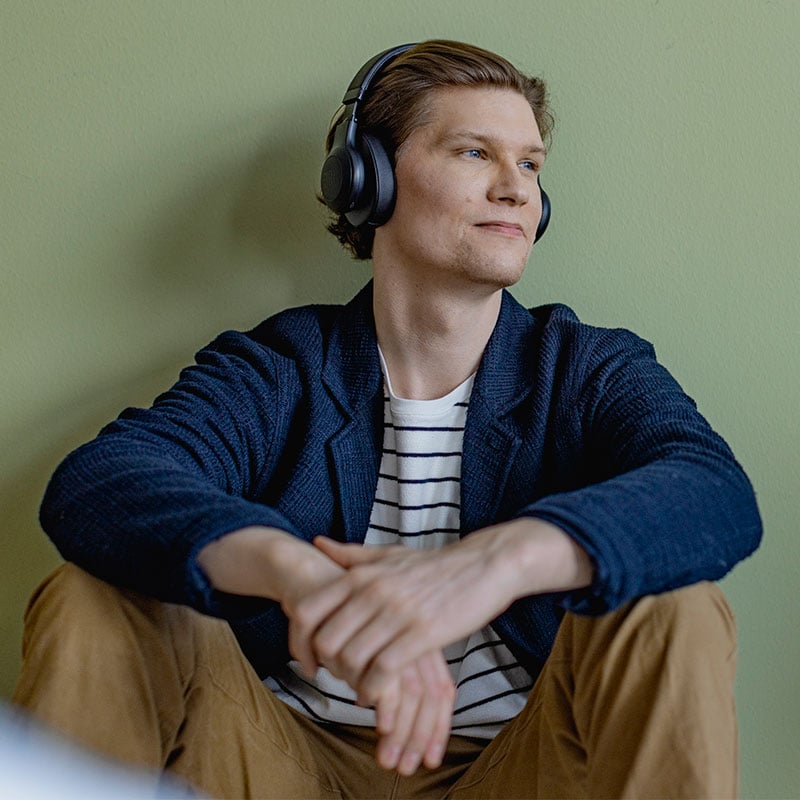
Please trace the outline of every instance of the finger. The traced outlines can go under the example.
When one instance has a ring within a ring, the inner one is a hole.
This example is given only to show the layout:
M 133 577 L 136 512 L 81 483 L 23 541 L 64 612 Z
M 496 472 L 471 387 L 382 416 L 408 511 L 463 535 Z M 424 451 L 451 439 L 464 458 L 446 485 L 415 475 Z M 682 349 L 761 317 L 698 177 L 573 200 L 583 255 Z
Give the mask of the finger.
M 397 768 L 399 774 L 407 776 L 413 774 L 424 760 L 429 768 L 439 767 L 443 759 L 450 730 L 455 689 L 449 671 L 441 653 L 433 652 L 425 655 L 414 664 L 422 683 L 424 691 L 416 717 Z
M 379 734 L 383 736 L 388 735 L 394 728 L 400 701 L 400 684 L 398 680 L 390 684 L 384 692 L 375 707 L 376 717 L 376 729 Z
M 321 623 L 311 638 L 311 646 L 317 659 L 323 663 L 338 677 L 356 688 L 372 660 L 388 645 L 402 634 L 405 623 L 402 612 L 403 603 L 395 597 L 387 603 L 384 598 L 385 592 L 378 581 L 368 579 L 370 573 L 363 570 L 351 573 L 342 580 L 350 586 L 350 594 L 342 604 Z M 380 683 L 379 689 L 370 695 L 359 695 L 359 701 L 365 705 L 375 704 L 389 679 L 400 673 L 400 669 Z
M 283 608 L 290 621 L 289 632 L 289 649 L 291 654 L 301 665 L 305 673 L 313 676 L 319 665 L 319 660 L 313 648 L 313 636 L 321 624 L 346 601 L 349 595 L 349 587 L 340 579 L 305 597 L 293 608 Z
M 449 669 L 441 653 L 436 653 L 419 665 L 423 675 L 430 669 L 429 684 L 436 687 L 437 691 L 436 702 L 432 704 L 435 709 L 428 742 L 423 755 L 423 764 L 430 769 L 434 769 L 440 766 L 445 754 L 452 727 L 452 721 L 456 691 Z
M 403 635 L 403 630 L 397 627 L 398 622 L 387 615 L 381 614 L 375 617 L 347 643 L 342 656 L 343 666 L 354 681 L 351 685 L 355 686 L 359 702 L 365 705 L 375 704 L 386 688 L 404 668 L 413 663 L 417 656 L 410 656 L 399 663 L 397 669 L 378 672 L 372 672 L 375 660 L 380 660 L 385 649 L 392 646 L 394 640 Z M 373 677 L 367 689 L 364 678 L 371 673 Z
M 396 769 L 401 775 L 408 776 L 414 774 L 422 761 L 423 757 L 431 743 L 430 739 L 433 726 L 437 720 L 439 708 L 432 691 L 432 687 L 428 685 L 427 681 L 423 676 L 422 681 L 425 688 L 425 693 L 418 707 L 418 711 L 410 730 Z
M 389 548 L 373 546 L 367 546 L 351 543 L 341 543 L 329 537 L 318 536 L 313 539 L 313 545 L 342 567 L 348 568 L 355 565 L 373 562 L 385 557 Z
M 430 642 L 424 632 L 412 626 L 396 633 L 393 641 L 387 641 L 367 665 L 357 685 L 358 696 L 365 702 L 373 703 L 391 679 L 419 659 L 422 655 L 438 646 L 437 642 Z M 390 622 L 381 616 L 376 622 L 384 621 L 389 626 Z
M 392 636 L 391 629 L 387 630 L 374 620 L 381 610 L 362 602 L 350 602 L 345 604 L 324 621 L 312 637 L 311 644 L 315 655 L 321 661 L 338 677 L 355 687 L 372 659 Z M 377 696 L 371 698 L 359 697 L 359 701 L 368 705 L 376 702 Z
M 423 691 L 423 687 L 416 669 L 413 665 L 406 669 L 400 679 L 400 695 L 392 731 L 380 739 L 376 754 L 379 765 L 385 769 L 393 769 L 397 768 L 416 718 Z
M 291 655 L 299 664 L 305 676 L 311 678 L 315 675 L 320 665 L 314 654 L 309 637 L 302 632 L 298 630 L 298 626 L 290 619 L 289 623 L 288 642 L 289 651 Z

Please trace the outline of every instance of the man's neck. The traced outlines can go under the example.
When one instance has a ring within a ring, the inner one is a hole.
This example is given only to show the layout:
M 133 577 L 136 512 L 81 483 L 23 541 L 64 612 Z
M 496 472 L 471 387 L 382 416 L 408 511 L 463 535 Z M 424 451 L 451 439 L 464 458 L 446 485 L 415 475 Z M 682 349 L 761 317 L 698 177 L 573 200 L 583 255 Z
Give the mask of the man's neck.
M 410 399 L 432 399 L 446 395 L 476 371 L 499 314 L 502 297 L 501 290 L 467 289 L 459 292 L 450 287 L 421 286 L 395 279 L 376 269 L 374 287 L 374 311 L 378 341 L 387 365 L 395 394 Z

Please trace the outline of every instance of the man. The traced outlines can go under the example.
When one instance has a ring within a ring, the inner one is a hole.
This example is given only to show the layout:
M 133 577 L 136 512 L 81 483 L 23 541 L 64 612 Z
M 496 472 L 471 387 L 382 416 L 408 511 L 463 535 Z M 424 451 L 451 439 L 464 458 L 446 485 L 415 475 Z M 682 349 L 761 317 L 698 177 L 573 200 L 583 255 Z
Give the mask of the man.
M 247 334 L 226 333 L 198 354 L 197 363 L 148 410 L 129 410 L 60 466 L 45 496 L 41 521 L 70 564 L 42 587 L 28 613 L 25 663 L 16 699 L 62 729 L 125 760 L 170 768 L 215 796 L 480 797 L 732 796 L 736 790 L 736 742 L 732 694 L 734 635 L 730 609 L 712 583 L 759 544 L 760 523 L 751 487 L 732 455 L 642 341 L 627 331 L 592 329 L 561 305 L 524 310 L 503 290 L 519 281 L 535 239 L 544 229 L 541 173 L 551 126 L 542 81 L 527 78 L 501 57 L 460 43 L 435 41 L 388 51 L 362 67 L 344 98 L 345 109 L 330 135 L 322 192 L 336 214 L 330 229 L 360 258 L 373 258 L 373 281 L 345 307 L 310 307 L 283 312 Z

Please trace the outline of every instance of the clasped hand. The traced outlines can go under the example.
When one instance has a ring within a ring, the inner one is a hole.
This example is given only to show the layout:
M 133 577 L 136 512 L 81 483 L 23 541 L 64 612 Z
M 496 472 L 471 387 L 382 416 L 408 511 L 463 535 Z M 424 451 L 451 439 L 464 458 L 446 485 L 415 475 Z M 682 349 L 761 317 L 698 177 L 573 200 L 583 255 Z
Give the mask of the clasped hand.
M 375 706 L 379 741 L 377 759 L 382 766 L 410 775 L 422 763 L 431 768 L 440 765 L 450 732 L 455 690 L 441 649 L 479 629 L 507 607 L 509 599 L 489 577 L 492 562 L 480 548 L 466 546 L 468 541 L 436 551 L 422 551 L 401 547 L 369 547 L 341 544 L 325 537 L 314 540 L 316 548 L 338 566 L 339 571 L 313 589 L 283 602 L 290 621 L 289 648 L 306 673 L 312 676 L 321 665 L 355 689 L 360 705 Z
M 375 706 L 379 737 L 378 762 L 383 766 L 410 775 L 422 761 L 430 768 L 440 764 L 450 732 L 455 690 L 441 650 L 487 625 L 517 598 L 549 591 L 565 591 L 590 585 L 595 569 L 586 551 L 556 525 L 536 519 L 522 518 L 471 533 L 457 542 L 435 550 L 341 544 L 327 538 L 316 538 L 313 547 L 284 531 L 256 526 L 235 531 L 207 544 L 198 555 L 198 563 L 218 590 L 278 600 L 289 620 L 289 649 L 307 674 L 313 675 L 321 664 L 353 687 L 361 704 Z

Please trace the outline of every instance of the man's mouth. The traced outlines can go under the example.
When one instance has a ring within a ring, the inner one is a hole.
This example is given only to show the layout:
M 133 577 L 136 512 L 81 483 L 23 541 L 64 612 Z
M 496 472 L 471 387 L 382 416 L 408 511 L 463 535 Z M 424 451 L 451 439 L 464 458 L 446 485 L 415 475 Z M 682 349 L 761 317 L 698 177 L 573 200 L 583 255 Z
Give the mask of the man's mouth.
M 485 230 L 512 237 L 524 237 L 524 230 L 520 224 L 496 220 L 491 220 L 482 223 L 478 223 L 477 226 Z

